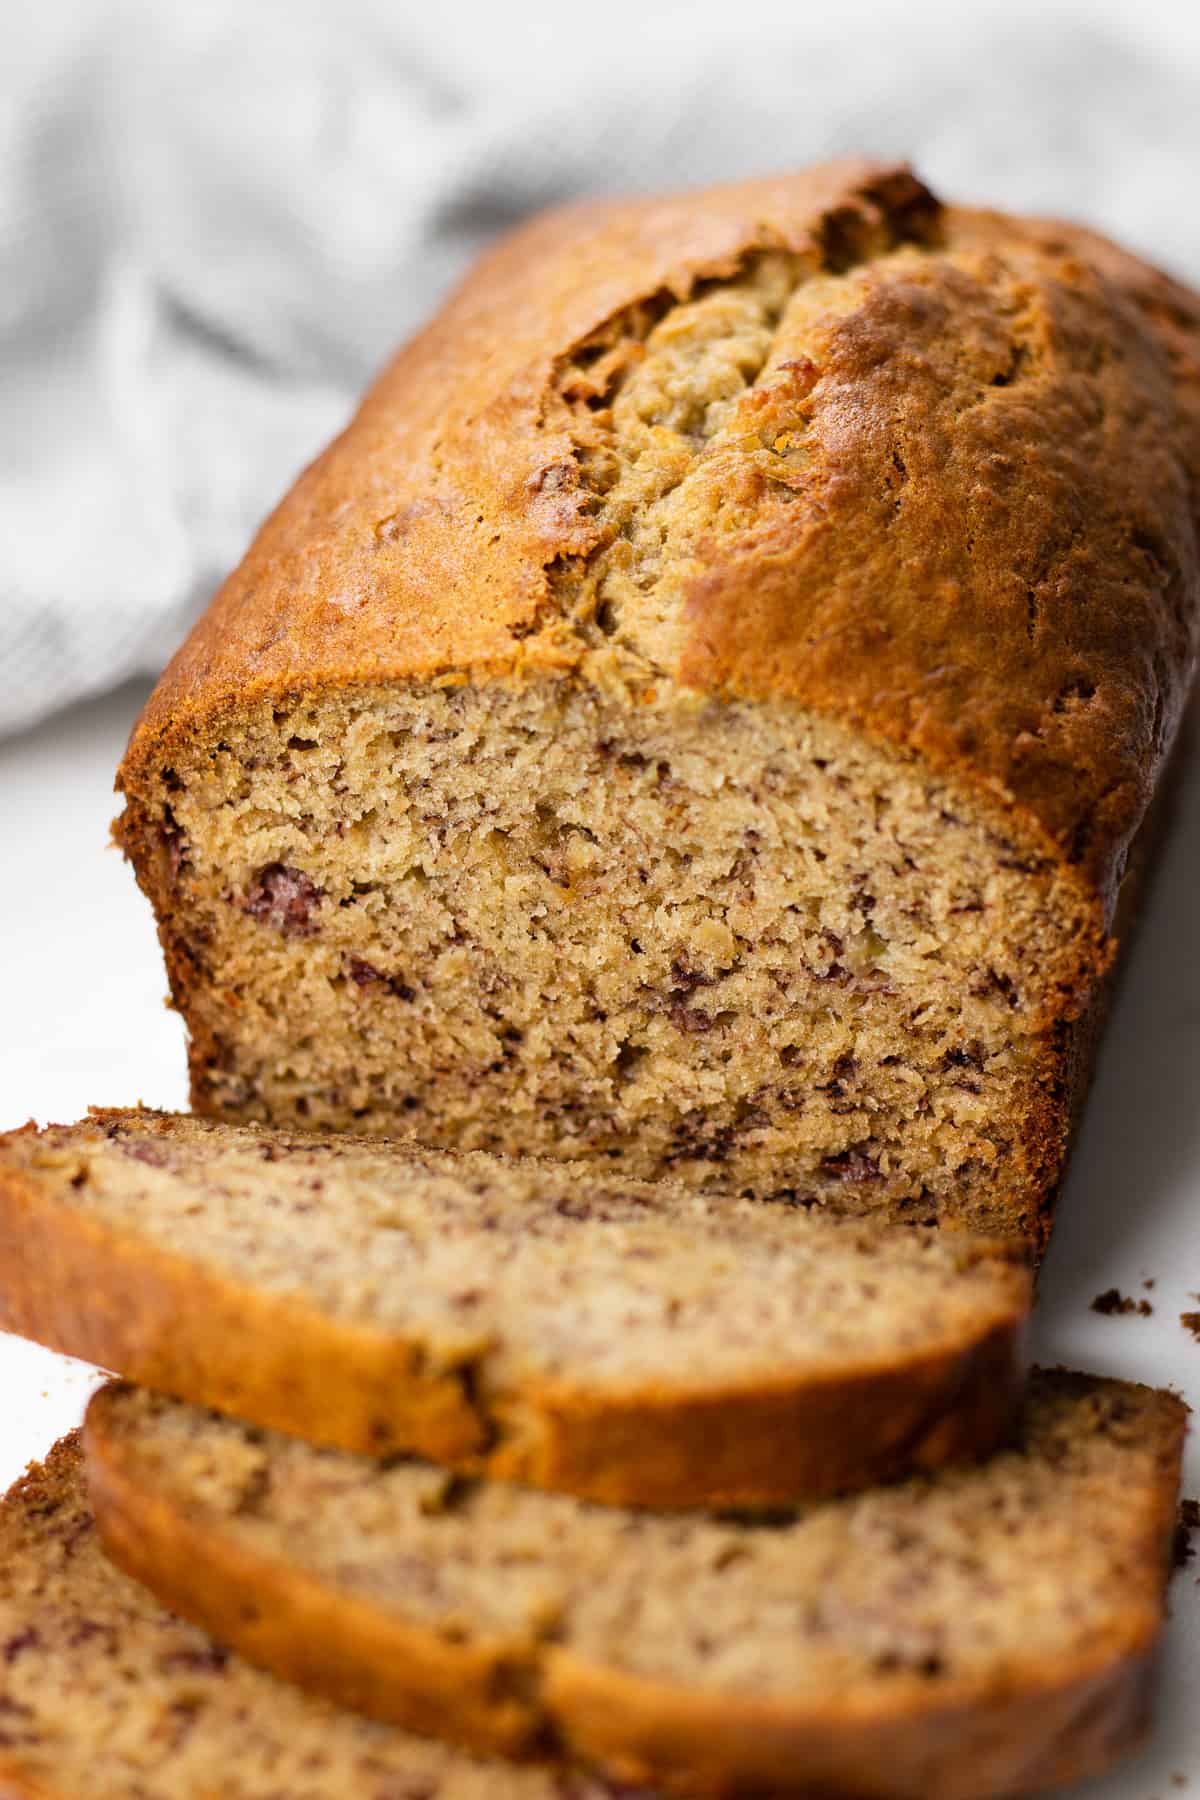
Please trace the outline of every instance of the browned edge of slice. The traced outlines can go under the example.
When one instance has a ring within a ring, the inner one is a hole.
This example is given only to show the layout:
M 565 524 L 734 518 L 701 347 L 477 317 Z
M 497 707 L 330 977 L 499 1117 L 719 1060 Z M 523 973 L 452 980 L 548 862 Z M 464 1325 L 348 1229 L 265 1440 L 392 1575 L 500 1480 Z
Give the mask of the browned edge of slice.
M 1014 1260 L 995 1309 L 940 1345 L 855 1362 L 835 1372 L 786 1371 L 770 1381 L 716 1383 L 699 1369 L 689 1389 L 653 1380 L 622 1395 L 559 1379 L 501 1392 L 489 1381 L 487 1344 L 459 1362 L 440 1361 L 420 1338 L 340 1319 L 297 1296 L 266 1291 L 103 1222 L 3 1160 L 7 1137 L 0 1147 L 0 1326 L 106 1368 L 142 1385 L 331 1447 L 380 1456 L 406 1449 L 466 1473 L 500 1477 L 613 1505 L 768 1507 L 867 1486 L 919 1469 L 989 1453 L 1009 1436 L 1026 1380 L 1025 1331 L 1030 1299 L 1029 1273 Z
M 1064 1669 L 1031 1661 L 1009 1690 L 962 1684 L 935 1703 L 919 1682 L 884 1715 L 845 1695 L 837 1713 L 745 1695 L 719 1700 L 592 1665 L 562 1652 L 550 1659 L 542 1696 L 548 1712 L 569 1720 L 572 1754 L 601 1766 L 615 1780 L 735 1800 L 744 1795 L 804 1794 L 806 1800 L 994 1800 L 1007 1800 L 1067 1785 L 1104 1772 L 1144 1741 L 1151 1723 L 1159 1620 L 1147 1618 L 1092 1647 L 1088 1657 Z
M 102 1541 L 115 1562 L 170 1607 L 277 1675 L 395 1724 L 447 1736 L 467 1747 L 583 1760 L 621 1782 L 730 1800 L 735 1796 L 802 1792 L 816 1800 L 979 1800 L 1039 1791 L 1099 1773 L 1138 1745 L 1148 1728 L 1188 1409 L 1177 1400 L 1159 1455 L 1162 1478 L 1146 1495 L 1138 1555 L 1147 1583 L 1119 1620 L 1072 1658 L 1032 1655 L 1007 1673 L 945 1680 L 934 1693 L 919 1671 L 875 1694 L 848 1686 L 831 1708 L 828 1697 L 709 1694 L 597 1663 L 558 1644 L 552 1624 L 543 1637 L 466 1643 L 429 1626 L 385 1616 L 278 1558 L 245 1549 L 203 1504 L 187 1505 L 152 1485 L 119 1422 L 122 1384 L 111 1384 L 92 1398 L 84 1428 L 89 1490 Z

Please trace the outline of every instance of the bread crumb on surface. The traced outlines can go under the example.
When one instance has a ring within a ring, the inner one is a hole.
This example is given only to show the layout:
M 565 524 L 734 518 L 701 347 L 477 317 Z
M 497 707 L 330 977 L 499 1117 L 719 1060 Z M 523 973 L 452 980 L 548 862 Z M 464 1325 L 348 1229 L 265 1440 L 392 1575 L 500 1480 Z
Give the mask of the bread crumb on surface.
M 1191 1541 L 1191 1533 L 1200 1530 L 1200 1500 L 1185 1497 L 1181 1500 L 1178 1520 L 1173 1542 L 1172 1567 L 1178 1571 L 1195 1557 L 1195 1549 Z
M 1154 1310 L 1150 1302 L 1144 1299 L 1137 1300 L 1130 1296 L 1124 1295 L 1114 1286 L 1097 1295 L 1091 1302 L 1091 1310 L 1104 1315 L 1112 1315 L 1136 1313 L 1142 1316 L 1151 1316 Z

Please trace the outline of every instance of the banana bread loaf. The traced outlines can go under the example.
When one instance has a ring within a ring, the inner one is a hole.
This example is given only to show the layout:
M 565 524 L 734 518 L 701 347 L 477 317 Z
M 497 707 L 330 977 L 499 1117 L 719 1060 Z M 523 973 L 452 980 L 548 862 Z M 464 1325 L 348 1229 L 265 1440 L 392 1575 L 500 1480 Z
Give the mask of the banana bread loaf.
M 395 1722 L 444 1730 L 488 1748 L 564 1749 L 603 1766 L 612 1778 L 731 1796 L 791 1793 L 870 1800 L 970 1800 L 1029 1792 L 1097 1772 L 1138 1740 L 1146 1722 L 1173 1527 L 1186 1408 L 1175 1395 L 1059 1371 L 1034 1379 L 1023 1447 L 981 1466 L 960 1468 L 795 1513 L 726 1520 L 599 1507 L 496 1483 L 469 1483 L 417 1462 L 379 1463 L 310 1447 L 127 1388 L 109 1387 L 93 1399 L 85 1430 L 89 1479 L 102 1537 L 117 1560 L 171 1605 L 274 1671 Z
M 1043 1236 L 1087 1068 L 1123 873 L 1174 739 L 1195 665 L 1200 449 L 1200 304 L 1177 284 L 1082 229 L 944 207 L 905 168 L 848 162 L 673 200 L 586 204 L 536 220 L 497 248 L 372 388 L 354 422 L 284 500 L 162 679 L 126 753 L 119 837 L 157 914 L 175 1002 L 188 1024 L 194 1105 L 216 1116 L 381 1132 L 447 1146 L 619 1161 L 634 1178 L 672 1173 L 695 1186 Z
M 5 1800 L 542 1800 L 638 1800 L 587 1774 L 475 1761 L 462 1752 L 342 1712 L 252 1669 L 163 1608 L 109 1563 L 100 1550 L 85 1494 L 80 1447 L 75 1437 L 65 1439 L 0 1501 L 0 1795 Z
M 1031 1273 L 1002 1246 L 964 1236 L 835 1219 L 782 1207 L 703 1196 L 674 1183 L 636 1183 L 605 1167 L 412 1150 L 380 1141 L 235 1126 L 143 1111 L 106 1111 L 74 1126 L 0 1136 L 0 1324 L 151 1386 L 325 1443 L 381 1455 L 403 1447 L 444 1462 L 607 1501 L 660 1505 L 767 1505 L 836 1492 L 994 1449 L 1014 1424 L 1023 1388 Z

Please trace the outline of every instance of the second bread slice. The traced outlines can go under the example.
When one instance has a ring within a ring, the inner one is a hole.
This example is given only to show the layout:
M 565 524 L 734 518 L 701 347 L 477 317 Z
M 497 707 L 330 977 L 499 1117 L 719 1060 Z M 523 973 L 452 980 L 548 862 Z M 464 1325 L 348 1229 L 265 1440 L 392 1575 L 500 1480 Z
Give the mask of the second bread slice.
M 574 1165 L 422 1152 L 369 1140 L 331 1139 L 138 1111 L 110 1111 L 73 1125 L 0 1138 L 0 1324 L 156 1388 L 325 1445 L 382 1455 L 404 1448 L 454 1467 L 620 1504 L 764 1506 L 841 1491 L 992 1450 L 1012 1425 L 1023 1382 L 1022 1341 L 1031 1276 L 1003 1247 L 923 1230 L 840 1222 L 788 1206 L 700 1196 L 674 1184 L 637 1182 Z
M 1086 1376 L 1043 1372 L 1032 1380 L 1022 1447 L 974 1465 L 751 1522 L 600 1507 L 495 1482 L 467 1483 L 413 1460 L 388 1465 L 310 1447 L 123 1387 L 105 1389 L 92 1402 L 85 1432 L 88 1474 L 101 1537 L 118 1562 L 172 1606 L 266 1667 L 357 1709 L 492 1750 L 567 1753 L 622 1781 L 723 1796 L 794 1794 L 897 1800 L 972 1800 L 1032 1791 L 1096 1772 L 1137 1741 L 1146 1726 L 1187 1408 L 1175 1395 Z

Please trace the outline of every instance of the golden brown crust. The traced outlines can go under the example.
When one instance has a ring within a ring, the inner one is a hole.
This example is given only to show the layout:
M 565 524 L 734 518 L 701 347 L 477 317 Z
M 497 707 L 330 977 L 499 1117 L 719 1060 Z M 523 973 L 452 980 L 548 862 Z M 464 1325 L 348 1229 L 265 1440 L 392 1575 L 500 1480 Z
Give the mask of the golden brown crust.
M 766 1507 L 873 1486 L 903 1473 L 985 1455 L 1007 1439 L 1016 1418 L 1024 1383 L 1024 1321 L 1008 1318 L 997 1321 L 967 1345 L 801 1385 L 785 1379 L 714 1396 L 694 1395 L 688 1401 L 650 1391 L 606 1406 L 576 1394 L 544 1391 L 532 1400 L 539 1414 L 535 1432 L 501 1440 L 488 1455 L 460 1466 L 499 1478 L 575 1494 L 605 1504 L 652 1506 Z
M 838 714 L 1014 805 L 1024 837 L 1077 867 L 1102 893 L 1107 921 L 1126 850 L 1172 743 L 1193 669 L 1197 580 L 1195 481 L 1200 465 L 1200 412 L 1184 409 L 1166 350 L 1132 298 L 1115 257 L 1102 277 L 1087 256 L 1088 241 L 994 215 L 948 212 L 942 253 L 866 285 L 860 305 L 825 330 L 808 419 L 820 485 L 806 507 L 778 505 L 697 580 L 687 601 L 690 630 L 679 673 L 686 684 L 719 691 L 782 694 Z
M 1099 1645 L 1087 1663 L 1068 1670 L 1028 1667 L 1010 1692 L 964 1691 L 936 1705 L 918 1691 L 889 1718 L 862 1716 L 849 1695 L 841 1718 L 833 1721 L 824 1710 L 740 1698 L 721 1712 L 711 1702 L 674 1689 L 584 1666 L 563 1653 L 551 1666 L 545 1703 L 571 1717 L 571 1742 L 578 1756 L 596 1760 L 620 1781 L 722 1796 L 792 1792 L 780 1783 L 780 1770 L 803 1770 L 805 1800 L 952 1800 L 1024 1795 L 1086 1779 L 1137 1747 L 1148 1730 L 1158 1624 L 1149 1618 L 1131 1627 L 1127 1639 Z
M 485 256 L 444 310 L 384 369 L 348 430 L 309 468 L 275 512 L 161 680 L 136 730 L 125 772 L 128 781 L 157 749 L 246 698 L 315 685 L 572 663 L 572 646 L 522 645 L 548 600 L 547 565 L 558 556 L 586 551 L 594 538 L 577 497 L 538 487 L 544 468 L 572 460 L 574 447 L 564 418 L 548 429 L 542 414 L 558 359 L 616 313 L 662 290 L 683 298 L 699 278 L 731 275 L 754 247 L 811 248 L 822 219 L 875 181 L 896 179 L 896 172 L 862 161 L 826 165 L 795 177 L 720 189 L 699 198 L 578 205 L 536 218 Z
M 781 247 L 866 276 L 856 305 L 821 324 L 816 376 L 798 399 L 785 380 L 758 393 L 755 403 L 803 425 L 809 449 L 801 491 L 764 479 L 754 457 L 724 456 L 708 477 L 747 501 L 749 524 L 703 543 L 687 587 L 676 680 L 707 692 L 785 697 L 837 715 L 959 777 L 1009 817 L 1021 843 L 1075 869 L 1094 944 L 1080 976 L 1093 975 L 1123 858 L 1169 748 L 1193 669 L 1197 578 L 1196 510 L 1200 446 L 1200 307 L 1186 290 L 1085 231 L 974 213 L 944 211 L 902 167 L 849 162 L 677 199 L 585 205 L 536 220 L 486 257 L 447 306 L 379 378 L 352 424 L 287 496 L 167 672 L 135 732 L 121 778 L 131 797 L 171 746 L 253 698 L 304 688 L 465 672 L 509 676 L 579 668 L 583 646 L 556 608 L 550 570 L 597 547 L 599 529 L 580 480 L 545 473 L 573 469 L 576 447 L 553 382 L 563 358 L 614 313 L 734 272 L 762 248 Z M 871 271 L 897 241 L 928 246 L 917 259 Z
M 377 1456 L 407 1449 L 467 1473 L 501 1477 L 613 1504 L 671 1506 L 772 1506 L 860 1487 L 993 1450 L 1010 1434 L 1024 1385 L 1028 1276 L 1014 1263 L 996 1298 L 995 1313 L 936 1348 L 858 1362 L 835 1375 L 792 1372 L 769 1382 L 717 1384 L 700 1373 L 691 1392 L 653 1381 L 618 1398 L 559 1380 L 499 1393 L 478 1375 L 487 1353 L 452 1367 L 438 1362 L 424 1340 L 336 1317 L 302 1298 L 257 1287 L 99 1220 L 4 1159 L 4 1145 L 25 1132 L 0 1137 L 0 1259 L 6 1272 L 0 1299 L 0 1325 L 148 1386 L 322 1444 Z
M 101 1535 L 116 1560 L 176 1609 L 274 1671 L 405 1724 L 441 1713 L 437 1727 L 472 1745 L 493 1746 L 509 1731 L 508 1747 L 541 1754 L 558 1750 L 602 1767 L 610 1778 L 671 1791 L 719 1796 L 802 1792 L 822 1800 L 969 1800 L 1036 1792 L 1095 1774 L 1135 1747 L 1147 1730 L 1167 1556 L 1174 1520 L 1186 1409 L 1167 1406 L 1157 1451 L 1160 1480 L 1137 1500 L 1142 1528 L 1126 1552 L 1130 1599 L 1108 1629 L 1071 1658 L 1030 1655 L 1007 1677 L 960 1677 L 931 1686 L 919 1673 L 878 1693 L 847 1689 L 834 1713 L 827 1698 L 707 1694 L 596 1663 L 552 1642 L 520 1653 L 489 1644 L 481 1656 L 415 1626 L 406 1641 L 413 1655 L 381 1659 L 381 1624 L 270 1556 L 246 1552 L 213 1514 L 153 1488 L 121 1434 L 119 1387 L 94 1396 L 85 1428 L 90 1485 Z M 255 1615 L 248 1622 L 238 1594 L 256 1596 Z M 421 1663 L 428 1653 L 439 1678 L 427 1685 Z M 493 1653 L 494 1689 L 488 1695 L 483 1671 Z

